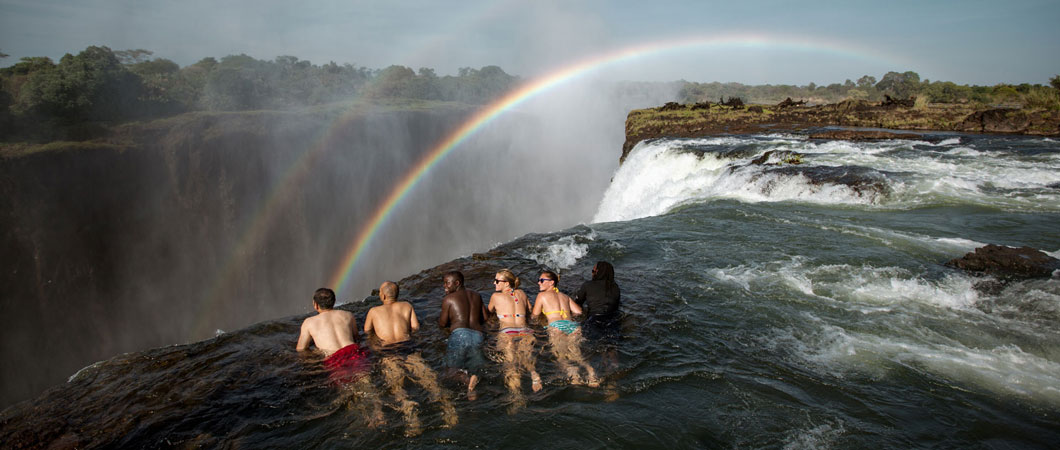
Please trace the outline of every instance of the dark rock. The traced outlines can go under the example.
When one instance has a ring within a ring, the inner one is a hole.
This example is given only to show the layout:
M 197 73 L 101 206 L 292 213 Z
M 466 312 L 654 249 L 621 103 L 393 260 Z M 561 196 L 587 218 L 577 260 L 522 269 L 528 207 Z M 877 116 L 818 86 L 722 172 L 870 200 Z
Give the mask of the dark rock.
M 1005 109 L 993 109 L 977 112 L 970 115 L 962 122 L 962 128 L 967 131 L 1013 133 L 1026 131 L 1030 124 L 1029 118 L 1018 109 Z
M 1022 279 L 1052 276 L 1053 272 L 1060 269 L 1060 260 L 1052 257 L 1039 250 L 1026 246 L 1018 248 L 989 244 L 965 255 L 965 256 L 948 261 L 946 265 L 979 274 L 988 274 L 1004 279 Z
M 755 106 L 750 106 L 748 109 L 749 112 L 756 113 L 763 113 L 764 111 L 762 107 L 758 105 L 753 105 Z
M 899 99 L 893 98 L 888 95 L 885 95 L 885 100 L 879 105 L 882 107 L 894 108 L 897 107 L 905 107 L 909 108 L 914 106 L 916 98 L 914 97 L 910 97 L 906 99 Z
M 782 109 L 785 108 L 804 105 L 806 102 L 802 100 L 795 102 L 789 97 L 783 101 L 777 104 L 777 107 Z
M 796 152 L 788 151 L 775 151 L 771 150 L 764 153 L 760 156 L 752 160 L 749 164 L 756 165 L 765 165 L 770 158 L 772 156 L 776 155 L 782 162 L 775 165 L 788 164 L 802 164 L 802 155 Z
M 742 109 L 745 105 L 743 101 L 740 97 L 731 97 L 726 101 L 723 97 L 720 105 L 732 107 L 734 109 Z
M 658 108 L 659 111 L 663 111 L 680 110 L 685 109 L 684 105 L 674 102 L 668 102 L 662 106 Z

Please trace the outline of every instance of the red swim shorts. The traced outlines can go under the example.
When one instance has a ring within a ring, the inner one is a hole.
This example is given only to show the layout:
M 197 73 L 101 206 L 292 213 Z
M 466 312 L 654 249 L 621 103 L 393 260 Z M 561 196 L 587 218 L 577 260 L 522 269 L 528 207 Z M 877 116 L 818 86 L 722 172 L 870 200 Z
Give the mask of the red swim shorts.
M 331 355 L 324 362 L 324 366 L 329 372 L 329 379 L 336 384 L 348 384 L 358 380 L 362 376 L 367 375 L 370 370 L 370 363 L 368 357 L 368 353 L 356 344 L 350 344 Z

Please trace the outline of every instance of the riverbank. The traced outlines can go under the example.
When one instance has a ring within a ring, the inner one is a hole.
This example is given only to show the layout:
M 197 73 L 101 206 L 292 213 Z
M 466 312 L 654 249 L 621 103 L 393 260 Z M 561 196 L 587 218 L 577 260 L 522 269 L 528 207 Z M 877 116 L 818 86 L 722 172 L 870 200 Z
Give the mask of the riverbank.
M 1060 111 L 1036 109 L 991 108 L 954 104 L 903 105 L 898 102 L 877 103 L 860 100 L 850 100 L 839 103 L 811 106 L 786 101 L 776 105 L 725 105 L 713 103 L 680 104 L 670 103 L 660 107 L 632 110 L 626 120 L 626 137 L 620 161 L 624 161 L 632 147 L 644 140 L 663 137 L 697 137 L 724 134 L 738 134 L 803 130 L 822 127 L 871 128 L 878 130 L 823 130 L 812 136 L 827 139 L 850 139 L 857 140 L 903 138 L 902 134 L 878 129 L 902 131 L 943 131 L 981 133 L 1004 133 L 1049 136 L 1060 136 Z

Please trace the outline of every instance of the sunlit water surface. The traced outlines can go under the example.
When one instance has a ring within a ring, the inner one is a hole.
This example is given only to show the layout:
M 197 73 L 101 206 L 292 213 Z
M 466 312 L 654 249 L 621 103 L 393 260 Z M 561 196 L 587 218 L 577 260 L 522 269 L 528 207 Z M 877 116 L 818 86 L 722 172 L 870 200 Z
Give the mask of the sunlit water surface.
M 538 346 L 537 362 L 546 384 L 543 392 L 530 394 L 529 377 L 523 377 L 529 403 L 513 414 L 496 364 L 491 365 L 476 402 L 468 401 L 455 381 L 444 384 L 456 403 L 460 424 L 444 429 L 440 409 L 413 383 L 406 386 L 419 404 L 424 434 L 407 439 L 400 414 L 387 405 L 385 426 L 367 429 L 361 399 L 330 386 L 317 358 L 292 351 L 303 315 L 264 323 L 201 342 L 124 355 L 88 367 L 39 398 L 4 410 L 0 440 L 13 447 L 160 448 L 195 446 L 241 448 L 394 448 L 398 447 L 565 448 L 635 447 L 640 448 L 908 448 L 912 447 L 1053 448 L 1060 439 L 1060 287 L 1059 277 L 1009 283 L 998 292 L 975 289 L 980 279 L 941 264 L 988 243 L 1037 247 L 1057 257 L 1060 245 L 1060 146 L 1048 139 L 1018 137 L 928 136 L 924 140 L 863 143 L 810 141 L 798 134 L 642 142 L 617 172 L 592 225 L 524 237 L 491 250 L 431 269 L 402 280 L 403 297 L 413 301 L 424 327 L 416 337 L 424 358 L 440 370 L 446 337 L 436 326 L 442 272 L 455 268 L 466 272 L 469 286 L 487 295 L 494 270 L 512 267 L 532 294 L 538 272 L 547 266 L 561 273 L 561 288 L 570 292 L 586 279 L 595 260 L 608 260 L 616 266 L 625 311 L 617 368 L 604 367 L 598 347 L 586 344 L 591 362 L 607 374 L 599 389 L 565 384 L 549 352 Z M 377 298 L 345 306 L 360 319 Z M 372 384 L 389 400 L 377 371 Z M 760 165 L 750 162 L 772 151 Z

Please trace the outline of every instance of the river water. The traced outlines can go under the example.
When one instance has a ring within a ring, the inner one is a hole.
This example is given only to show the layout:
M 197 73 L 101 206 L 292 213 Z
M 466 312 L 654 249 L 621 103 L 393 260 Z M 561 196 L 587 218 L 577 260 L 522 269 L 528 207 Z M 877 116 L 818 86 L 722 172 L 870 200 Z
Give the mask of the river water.
M 10 407 L 2 413 L 0 440 L 8 448 L 396 448 L 415 447 L 490 448 L 920 448 L 1053 448 L 1060 439 L 1060 276 L 999 284 L 942 265 L 985 244 L 1034 247 L 1060 257 L 1060 144 L 1043 138 L 926 134 L 923 139 L 872 142 L 816 141 L 794 134 L 651 141 L 639 144 L 616 173 L 592 222 L 558 232 L 532 234 L 402 279 L 402 297 L 413 302 L 424 328 L 416 336 L 421 354 L 432 367 L 441 369 L 446 337 L 435 325 L 445 270 L 463 269 L 469 287 L 489 295 L 494 270 L 513 268 L 532 297 L 538 272 L 547 266 L 561 274 L 560 288 L 570 293 L 586 280 L 595 261 L 612 261 L 622 290 L 623 316 L 617 366 L 605 366 L 599 346 L 585 343 L 590 362 L 606 375 L 601 388 L 568 385 L 562 380 L 540 330 L 537 363 L 546 383 L 541 393 L 529 393 L 529 377 L 523 378 L 528 404 L 512 409 L 496 364 L 491 364 L 476 401 L 466 400 L 456 382 L 443 383 L 456 406 L 460 424 L 444 428 L 440 408 L 412 383 L 407 388 L 418 404 L 424 433 L 410 438 L 377 371 L 371 382 L 384 398 L 386 424 L 376 430 L 366 427 L 363 396 L 331 387 L 317 357 L 292 351 L 303 315 L 267 322 L 200 342 L 122 355 L 84 369 L 35 400 Z M 362 318 L 378 297 L 341 306 Z

